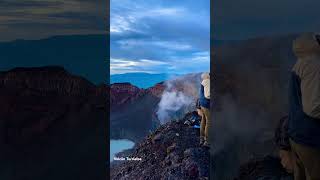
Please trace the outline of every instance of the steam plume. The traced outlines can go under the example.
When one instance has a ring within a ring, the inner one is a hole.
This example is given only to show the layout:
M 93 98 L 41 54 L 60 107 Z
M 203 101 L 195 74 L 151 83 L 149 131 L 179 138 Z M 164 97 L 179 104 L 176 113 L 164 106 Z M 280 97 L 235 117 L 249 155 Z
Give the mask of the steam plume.
M 183 117 L 186 113 L 191 111 L 195 109 L 195 102 L 198 97 L 198 94 L 200 82 L 200 74 L 189 74 L 189 75 L 178 77 L 172 80 L 166 81 L 166 88 L 164 92 L 158 105 L 158 109 L 157 114 L 158 118 L 162 124 L 166 123 L 172 120 L 177 120 Z

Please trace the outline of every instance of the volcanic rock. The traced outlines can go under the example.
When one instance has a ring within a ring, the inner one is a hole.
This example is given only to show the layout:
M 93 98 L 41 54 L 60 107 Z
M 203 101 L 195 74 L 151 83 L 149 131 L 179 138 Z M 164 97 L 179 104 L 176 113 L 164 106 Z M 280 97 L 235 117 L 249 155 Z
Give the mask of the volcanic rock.
M 280 163 L 280 159 L 270 156 L 266 156 L 266 157 L 258 159 L 253 159 L 246 163 L 241 166 L 240 169 L 239 176 L 235 180 L 261 180 L 265 179 L 272 180 L 293 180 L 293 177 L 289 174 L 283 168 Z
M 101 158 L 105 153 L 104 145 L 105 139 L 104 128 L 107 122 L 108 112 L 108 94 L 109 88 L 105 85 L 97 86 L 83 78 L 70 74 L 64 68 L 51 66 L 49 67 L 25 68 L 16 68 L 12 70 L 0 73 L 0 179 L 63 179 L 62 176 L 67 177 L 73 177 L 77 179 L 98 178 L 98 174 L 92 176 L 92 172 L 96 172 L 99 165 L 103 166 Z M 77 172 L 79 169 L 82 173 Z
M 187 96 L 194 99 L 198 98 L 198 91 L 200 83 L 200 74 L 189 74 L 177 77 L 157 84 L 149 88 L 145 89 L 137 87 L 129 83 L 124 82 L 111 84 L 110 89 L 110 102 L 111 108 L 110 121 L 111 139 L 128 139 L 138 143 L 141 140 L 153 130 L 160 125 L 160 121 L 158 118 L 157 112 L 159 108 L 159 103 L 162 97 L 163 93 L 167 91 L 182 92 Z M 173 113 L 176 117 L 182 118 L 189 109 L 185 111 L 183 108 L 183 113 L 174 111 Z M 195 106 L 195 104 L 191 104 L 187 107 L 193 110 L 189 107 Z
M 160 95 L 165 87 L 160 84 L 148 89 L 142 89 L 128 83 L 116 83 L 111 85 L 110 90 L 110 113 L 110 133 L 111 139 L 129 139 L 136 142 L 144 138 L 149 132 L 153 126 L 158 126 L 159 122 L 155 114 L 156 113 L 157 105 L 160 100 Z
M 141 161 L 125 161 L 119 165 L 111 167 L 111 179 L 117 180 L 118 179 L 148 179 L 152 180 L 167 179 L 186 179 L 184 180 L 193 179 L 204 179 L 208 178 L 209 164 L 209 153 L 208 149 L 200 146 L 199 143 L 199 129 L 188 126 L 183 123 L 189 116 L 187 116 L 180 121 L 173 121 L 161 126 L 136 146 L 131 154 L 127 154 L 128 157 L 134 157 L 141 158 Z M 175 135 L 179 132 L 179 136 Z

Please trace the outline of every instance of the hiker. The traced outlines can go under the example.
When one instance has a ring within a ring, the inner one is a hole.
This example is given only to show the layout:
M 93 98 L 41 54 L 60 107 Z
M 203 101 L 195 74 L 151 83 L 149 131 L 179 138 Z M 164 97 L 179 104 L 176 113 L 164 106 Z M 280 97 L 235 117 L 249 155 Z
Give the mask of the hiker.
M 210 127 L 210 74 L 208 73 L 203 73 L 201 76 L 201 86 L 199 98 L 201 109 L 201 115 L 202 115 L 200 127 L 200 145 L 208 146 L 208 131 Z
M 312 33 L 306 33 L 296 39 L 293 44 L 293 50 L 298 60 L 297 61 L 292 70 L 289 85 L 289 109 L 288 132 L 290 139 L 291 148 L 294 155 L 294 174 L 295 180 L 320 180 L 320 36 Z

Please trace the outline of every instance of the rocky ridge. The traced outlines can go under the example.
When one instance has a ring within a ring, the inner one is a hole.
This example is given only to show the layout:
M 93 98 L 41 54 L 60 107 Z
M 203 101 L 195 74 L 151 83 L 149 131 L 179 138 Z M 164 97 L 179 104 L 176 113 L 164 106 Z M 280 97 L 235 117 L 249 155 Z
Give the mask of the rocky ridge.
M 129 83 L 115 83 L 110 85 L 110 100 L 111 108 L 115 108 L 124 104 L 132 102 L 145 95 L 151 95 L 157 98 L 160 98 L 162 94 L 165 89 L 165 85 L 163 83 L 159 83 L 154 86 L 147 89 L 143 89 L 133 85 Z
M 159 127 L 158 129 L 148 136 L 132 150 L 126 153 L 120 153 L 117 155 L 120 159 L 120 156 L 135 158 L 141 158 L 141 161 L 123 161 L 118 165 L 111 167 L 111 174 L 110 178 L 115 180 L 126 179 L 132 179 L 141 180 L 148 179 L 152 180 L 167 179 L 177 180 L 184 179 L 186 180 L 191 179 L 207 179 L 209 174 L 209 152 L 207 148 L 199 146 L 199 130 L 183 124 L 184 121 L 191 117 L 191 113 L 189 113 L 180 121 L 173 121 Z

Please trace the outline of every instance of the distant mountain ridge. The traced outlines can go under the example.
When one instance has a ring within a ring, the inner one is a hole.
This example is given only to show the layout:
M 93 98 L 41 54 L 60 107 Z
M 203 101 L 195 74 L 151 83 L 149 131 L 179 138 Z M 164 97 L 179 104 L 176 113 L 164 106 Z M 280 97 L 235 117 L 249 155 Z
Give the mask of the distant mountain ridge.
M 17 67 L 36 67 L 58 65 L 62 66 L 72 73 L 80 75 L 88 79 L 95 84 L 106 83 L 109 72 L 109 42 L 107 34 L 98 34 L 96 35 L 73 35 L 55 36 L 44 39 L 36 40 L 17 40 L 9 42 L 0 42 L 0 56 L 1 62 L 0 67 L 0 71 L 5 71 Z
M 158 83 L 162 82 L 178 75 L 172 74 L 163 74 L 165 73 L 160 74 L 140 73 L 125 73 L 123 74 L 116 74 L 110 75 L 110 82 L 111 84 L 116 83 L 121 83 L 128 82 L 140 88 L 144 88 L 145 89 L 153 86 Z

